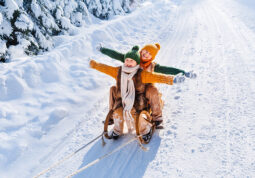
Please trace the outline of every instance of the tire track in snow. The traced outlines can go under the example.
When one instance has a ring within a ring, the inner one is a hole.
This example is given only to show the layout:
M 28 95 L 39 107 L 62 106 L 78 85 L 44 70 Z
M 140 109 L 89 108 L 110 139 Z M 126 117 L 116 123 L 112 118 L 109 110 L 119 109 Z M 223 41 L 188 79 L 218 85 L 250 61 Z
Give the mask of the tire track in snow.
M 232 176 L 247 176 L 252 174 L 250 172 L 252 163 L 250 159 L 250 155 L 254 155 L 254 150 L 252 151 L 250 150 L 251 142 L 251 133 L 249 133 L 249 123 L 253 117 L 246 115 L 250 108 L 254 110 L 255 108 L 255 102 L 254 94 L 250 91 L 254 91 L 254 88 L 250 84 L 251 73 L 248 69 L 249 65 L 245 62 L 246 58 L 255 55 L 254 51 L 250 48 L 249 41 L 244 36 L 238 29 L 245 29 L 247 35 L 249 32 L 244 25 L 238 21 L 234 21 L 233 17 L 229 14 L 226 15 L 224 10 L 217 8 L 218 11 L 222 20 L 227 24 L 228 30 L 225 41 L 232 41 L 232 47 L 224 46 L 223 51 L 229 51 L 225 58 L 227 64 L 232 64 L 231 67 L 226 68 L 225 72 L 226 80 L 226 94 L 232 94 L 232 96 L 229 96 L 231 109 L 231 111 L 229 107 L 229 123 L 230 127 L 229 138 L 231 142 L 230 153 L 230 164 L 231 166 L 229 170 Z M 254 34 L 249 38 L 254 38 Z M 222 31 L 227 29 L 223 28 Z
M 184 51 L 193 46 L 194 50 L 188 57 L 196 63 L 196 68 L 200 67 L 201 70 L 198 77 L 199 83 L 196 88 L 191 85 L 189 91 L 193 89 L 198 91 L 192 91 L 191 95 L 197 94 L 198 98 L 197 103 L 192 107 L 188 107 L 192 102 L 188 101 L 188 93 L 184 90 L 181 92 L 182 96 L 179 102 L 172 101 L 173 108 L 179 107 L 184 110 L 185 114 L 171 118 L 179 125 L 177 132 L 177 137 L 172 142 L 168 141 L 168 146 L 171 145 L 172 155 L 165 156 L 168 154 L 161 146 L 159 152 L 163 152 L 161 156 L 168 157 L 170 161 L 161 162 L 160 167 L 155 166 L 160 162 L 155 163 L 154 168 L 159 168 L 168 167 L 169 175 L 182 177 L 202 175 L 212 177 L 219 176 L 241 176 L 252 175 L 253 163 L 249 157 L 254 154 L 254 149 L 252 152 L 252 142 L 250 138 L 253 136 L 251 122 L 245 117 L 249 117 L 248 111 L 253 109 L 254 101 L 248 97 L 254 98 L 253 88 L 249 82 L 252 75 L 244 76 L 246 84 L 241 84 L 242 75 L 238 76 L 239 72 L 245 75 L 248 65 L 242 61 L 238 61 L 238 56 L 241 60 L 247 56 L 232 52 L 228 48 L 240 41 L 244 44 L 235 46 L 231 48 L 239 49 L 242 46 L 247 49 L 248 45 L 244 43 L 244 39 L 239 37 L 233 27 L 233 22 L 230 17 L 220 13 L 219 10 L 214 8 L 216 1 L 201 1 L 196 4 L 191 4 L 189 17 L 182 14 L 182 16 L 176 20 L 180 23 L 184 18 L 187 22 L 184 27 L 176 24 L 175 28 L 182 34 L 184 29 L 190 29 L 191 32 L 187 32 L 183 35 L 190 44 L 184 45 Z M 192 155 L 200 156 L 195 153 L 201 149 L 200 155 L 207 155 L 207 159 L 199 157 L 196 158 L 204 165 L 196 164 Z M 178 143 L 180 149 L 184 147 L 188 148 L 184 152 L 185 156 L 179 156 L 182 154 L 174 148 L 178 148 Z M 189 110 L 193 108 L 195 116 L 200 116 L 191 121 L 187 116 L 194 117 Z M 243 48 L 239 51 L 246 51 L 249 55 L 254 56 L 253 50 L 250 47 L 249 52 Z M 168 40 L 172 43 L 171 48 L 175 47 L 172 42 L 177 35 L 172 35 Z M 181 127 L 182 124 L 191 128 L 190 132 Z M 180 137 L 180 132 L 184 132 L 184 136 L 188 138 L 182 140 Z M 174 54 L 184 58 L 176 49 Z M 198 36 L 192 34 L 194 30 L 198 30 Z M 161 144 L 167 144 L 164 136 Z M 204 108 L 208 114 L 204 113 L 199 107 Z M 197 131 L 193 129 L 194 126 L 202 131 Z M 185 119 L 188 123 L 181 122 L 181 119 Z M 169 111 L 164 113 L 169 117 Z M 190 149 L 190 155 L 185 153 Z M 242 101 L 249 99 L 248 103 Z M 240 108 L 236 103 L 242 104 Z M 239 71 L 239 66 L 244 67 Z M 195 141 L 194 145 L 189 140 Z M 193 18 L 198 20 L 197 24 Z M 180 36 L 178 42 L 182 40 Z M 247 115 L 242 116 L 243 112 Z M 171 133 L 170 128 L 167 132 Z
M 240 60 L 237 60 L 237 55 L 241 55 L 240 54 L 229 51 L 229 42 L 233 44 L 239 44 L 233 41 L 243 41 L 243 39 L 237 39 L 236 32 L 233 27 L 231 20 L 223 14 L 220 14 L 221 11 L 218 9 L 213 9 L 214 6 L 206 6 L 205 7 L 208 14 L 214 14 L 210 16 L 213 21 L 214 26 L 216 26 L 217 33 L 223 37 L 219 39 L 223 45 L 219 52 L 219 57 L 224 64 L 224 74 L 221 78 L 221 82 L 223 82 L 225 87 L 225 92 L 222 94 L 226 96 L 226 103 L 224 104 L 222 109 L 225 110 L 225 115 L 226 119 L 225 123 L 226 129 L 226 137 L 227 145 L 226 149 L 227 155 L 226 166 L 225 171 L 228 176 L 229 174 L 236 175 L 248 175 L 248 172 L 246 168 L 248 165 L 243 166 L 244 170 L 240 172 L 237 172 L 235 167 L 237 162 L 242 168 L 242 164 L 246 164 L 244 157 L 249 157 L 245 151 L 241 151 L 248 146 L 247 140 L 245 137 L 248 136 L 246 132 L 247 122 L 247 118 L 245 121 L 244 128 L 238 128 L 238 123 L 243 123 L 240 113 L 243 113 L 244 107 L 245 106 L 241 106 L 241 111 L 236 105 L 236 103 L 240 103 L 240 97 L 236 97 L 237 95 L 241 95 L 243 99 L 247 99 L 247 96 L 243 96 L 247 93 L 252 96 L 249 92 L 249 90 L 245 91 L 242 86 L 241 81 L 234 78 L 241 78 L 242 74 L 246 74 L 245 70 L 239 70 L 240 66 L 244 68 L 247 67 L 245 63 L 240 63 Z M 239 49 L 241 46 L 234 46 L 233 48 Z M 243 143 L 236 143 L 236 139 L 242 142 Z M 244 56 L 239 56 L 239 59 L 246 57 Z M 240 111 L 238 114 L 236 110 Z M 242 73 L 240 75 L 234 75 Z M 226 31 L 228 33 L 223 33 Z M 244 138 L 240 138 L 243 136 Z M 222 25 L 225 24 L 225 26 Z M 235 90 L 235 92 L 232 91 Z

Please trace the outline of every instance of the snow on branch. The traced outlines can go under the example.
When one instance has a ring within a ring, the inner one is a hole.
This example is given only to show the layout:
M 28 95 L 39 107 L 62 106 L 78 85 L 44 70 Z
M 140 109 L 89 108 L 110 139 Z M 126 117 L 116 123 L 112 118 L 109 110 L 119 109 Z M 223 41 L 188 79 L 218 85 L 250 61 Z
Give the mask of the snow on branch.
M 36 55 L 41 52 L 49 50 L 53 48 L 52 37 L 61 34 L 72 34 L 75 28 L 85 26 L 92 23 L 91 14 L 100 19 L 108 19 L 113 16 L 131 12 L 131 8 L 134 3 L 142 0 L 53 0 L 55 1 L 47 0 L 0 0 L 0 45 L 1 49 L 0 54 L 0 61 L 5 62 L 7 59 L 12 57 L 11 51 L 15 51 L 16 48 L 20 49 L 24 49 L 24 53 L 31 55 Z M 11 46 L 11 50 L 9 50 Z

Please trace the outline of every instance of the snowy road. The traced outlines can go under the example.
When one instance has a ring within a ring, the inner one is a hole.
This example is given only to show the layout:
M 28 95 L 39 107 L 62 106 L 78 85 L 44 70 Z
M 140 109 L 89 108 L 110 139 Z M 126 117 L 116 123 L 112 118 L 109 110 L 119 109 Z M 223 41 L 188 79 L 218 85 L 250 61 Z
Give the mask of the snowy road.
M 108 77 L 88 68 L 88 61 L 87 57 L 91 56 L 99 61 L 115 65 L 121 64 L 98 53 L 94 48 L 100 42 L 107 46 L 125 51 L 135 44 L 142 45 L 158 41 L 162 46 L 157 58 L 158 63 L 187 70 L 194 70 L 198 75 L 196 80 L 186 79 L 184 84 L 173 86 L 157 85 L 162 93 L 165 104 L 163 112 L 165 129 L 156 133 L 148 146 L 149 152 L 143 152 L 135 142 L 74 177 L 205 177 L 255 177 L 255 171 L 255 24 L 255 4 L 248 0 L 204 0 L 170 1 L 160 0 L 156 3 L 146 2 L 140 9 L 127 16 L 114 19 L 107 23 L 103 23 L 67 40 L 67 43 L 62 42 L 55 50 L 38 58 L 32 64 L 28 61 L 19 65 L 24 71 L 29 64 L 41 65 L 57 76 L 55 81 L 48 82 L 52 77 L 41 76 L 43 82 L 36 80 L 41 86 L 45 83 L 50 85 L 54 90 L 24 84 L 22 88 L 21 97 L 10 95 L 0 97 L 2 105 L 9 101 L 9 107 L 17 108 L 17 113 L 28 117 L 28 121 L 17 126 L 6 125 L 0 132 L 1 138 L 6 138 L 0 143 L 8 145 L 0 149 L 0 160 L 5 161 L 5 170 L 0 167 L 0 177 L 32 177 L 58 160 L 71 153 L 90 140 L 100 134 L 103 127 L 101 123 L 106 114 L 108 106 L 108 88 L 115 83 Z M 65 177 L 91 161 L 108 152 L 132 138 L 128 136 L 115 142 L 111 140 L 103 148 L 100 140 L 93 144 L 42 177 Z M 21 82 L 31 78 L 16 75 L 14 68 L 3 67 L 3 74 L 13 73 L 15 79 Z M 58 67 L 52 69 L 42 62 L 41 58 L 46 58 L 49 63 L 53 59 L 53 65 Z M 33 82 L 39 74 L 33 71 L 31 80 L 25 83 Z M 34 101 L 32 97 L 39 97 L 38 104 L 28 104 Z M 7 109 L 0 114 L 7 115 L 13 111 Z M 15 154 L 11 156 L 11 152 L 15 149 L 21 150 Z M 23 99 L 30 101 L 22 107 L 18 104 L 24 104 Z M 65 92 L 64 100 L 58 93 Z M 26 114 L 25 110 L 32 112 L 31 116 Z M 23 138 L 22 142 L 17 141 L 19 136 Z M 45 112 L 37 115 L 41 108 Z M 32 132 L 35 125 L 38 130 Z M 27 96 L 29 91 L 34 96 Z M 6 159 L 4 154 L 10 154 Z

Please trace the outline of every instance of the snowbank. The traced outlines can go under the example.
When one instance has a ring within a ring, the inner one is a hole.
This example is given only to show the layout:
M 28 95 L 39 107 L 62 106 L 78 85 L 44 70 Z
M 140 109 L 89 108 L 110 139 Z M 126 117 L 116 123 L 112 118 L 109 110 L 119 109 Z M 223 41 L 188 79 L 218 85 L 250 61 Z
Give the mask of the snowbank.
M 139 11 L 135 11 L 129 15 L 112 19 L 109 22 L 103 21 L 89 27 L 82 27 L 77 35 L 73 36 L 63 35 L 54 37 L 52 42 L 56 48 L 47 53 L 33 57 L 21 57 L 15 58 L 8 63 L 4 63 L 0 65 L 0 141 L 0 173 L 1 177 L 17 177 L 17 175 L 24 177 L 32 177 L 44 167 L 49 165 L 53 160 L 44 162 L 48 158 L 48 154 L 64 142 L 69 146 L 73 145 L 69 142 L 73 134 L 74 130 L 79 129 L 80 124 L 85 124 L 83 128 L 87 131 L 82 135 L 76 137 L 90 139 L 94 134 L 95 127 L 100 128 L 105 113 L 94 111 L 89 111 L 100 101 L 103 105 L 97 109 L 107 112 L 108 88 L 115 83 L 111 78 L 89 68 L 88 65 L 90 58 L 113 65 L 120 65 L 120 63 L 101 54 L 96 50 L 96 46 L 100 43 L 108 47 L 117 49 L 124 52 L 128 50 L 134 45 L 143 45 L 149 42 L 158 41 L 158 37 L 156 33 L 148 34 L 147 29 L 140 23 L 152 24 L 151 18 L 161 13 L 150 14 L 152 4 L 148 4 Z M 18 55 L 19 51 L 16 47 L 13 53 Z M 148 16 L 138 15 L 148 12 Z M 93 115 L 97 115 L 101 116 L 93 119 Z M 167 9 L 171 10 L 173 6 L 169 6 Z M 158 29 L 155 25 L 152 29 Z M 60 155 L 56 154 L 56 160 Z M 39 166 L 42 162 L 44 166 Z M 92 116 L 87 114 L 91 112 Z M 89 138 L 87 134 L 91 135 Z M 162 24 L 164 19 L 161 20 Z

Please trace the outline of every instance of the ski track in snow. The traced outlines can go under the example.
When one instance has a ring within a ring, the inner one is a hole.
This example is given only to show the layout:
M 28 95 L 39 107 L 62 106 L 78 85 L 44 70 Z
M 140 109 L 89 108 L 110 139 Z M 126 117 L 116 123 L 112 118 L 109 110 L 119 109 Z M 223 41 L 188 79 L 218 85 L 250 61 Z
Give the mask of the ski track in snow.
M 126 16 L 113 19 L 107 23 L 103 23 L 92 26 L 77 36 L 71 37 L 56 37 L 55 42 L 60 44 L 53 51 L 30 60 L 18 61 L 1 66 L 0 90 L 1 117 L 0 142 L 0 172 L 1 177 L 32 177 L 62 158 L 73 152 L 103 132 L 102 121 L 105 117 L 108 110 L 108 95 L 110 86 L 114 84 L 113 80 L 103 74 L 88 68 L 88 57 L 108 64 L 119 65 L 121 64 L 100 54 L 95 50 L 95 46 L 101 42 L 106 46 L 125 51 L 135 44 L 140 45 L 156 42 L 161 43 L 161 49 L 156 59 L 158 63 L 187 70 L 193 69 L 198 75 L 197 80 L 186 79 L 184 84 L 171 86 L 157 85 L 162 93 L 165 103 L 163 112 L 165 129 L 155 133 L 148 147 L 150 151 L 146 152 L 141 150 L 136 141 L 84 171 L 73 177 L 251 177 L 255 176 L 255 125 L 254 121 L 255 111 L 255 43 L 255 29 L 249 18 L 254 18 L 255 14 L 249 13 L 247 4 L 238 0 L 190 0 L 182 2 L 177 0 L 170 2 L 161 0 L 156 3 L 145 2 L 146 6 Z M 116 141 L 106 140 L 107 144 L 103 148 L 100 139 L 75 155 L 70 159 L 41 177 L 65 177 L 88 163 L 109 152 L 134 137 L 128 135 Z M 243 15 L 243 10 L 247 10 L 247 16 Z

